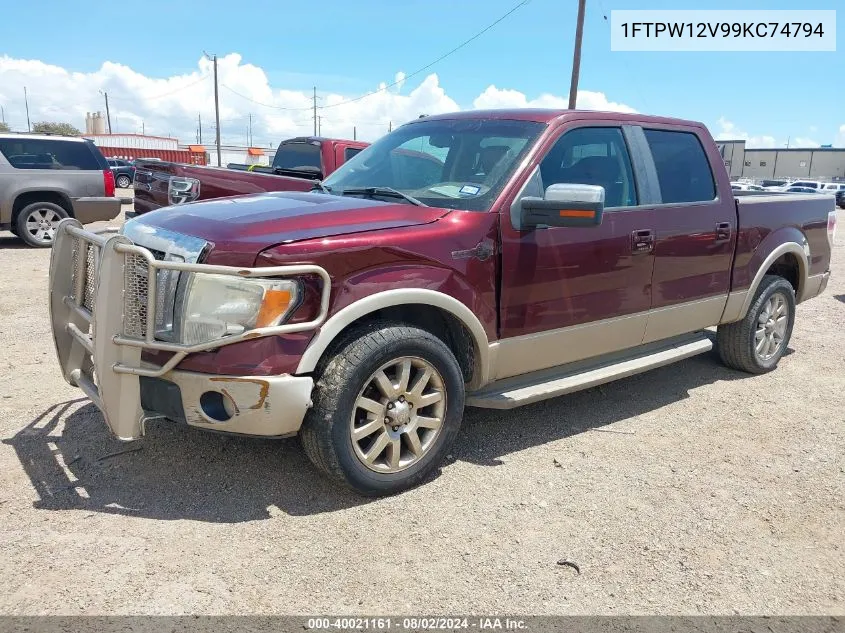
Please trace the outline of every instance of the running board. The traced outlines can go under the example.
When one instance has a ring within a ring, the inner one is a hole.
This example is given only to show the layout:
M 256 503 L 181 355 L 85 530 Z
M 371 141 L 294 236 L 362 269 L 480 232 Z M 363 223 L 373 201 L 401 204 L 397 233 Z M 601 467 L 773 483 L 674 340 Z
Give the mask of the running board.
M 496 409 L 509 409 L 582 390 L 663 366 L 711 350 L 714 343 L 703 333 L 696 333 L 655 343 L 644 345 L 598 359 L 589 360 L 500 380 L 477 392 L 467 394 L 466 402 L 467 406 Z

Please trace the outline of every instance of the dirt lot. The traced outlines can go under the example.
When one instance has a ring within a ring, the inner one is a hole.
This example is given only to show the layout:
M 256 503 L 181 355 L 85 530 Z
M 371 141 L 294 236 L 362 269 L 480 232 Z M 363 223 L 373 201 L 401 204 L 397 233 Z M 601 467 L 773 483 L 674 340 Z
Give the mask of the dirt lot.
M 845 231 L 840 230 L 831 285 L 822 297 L 799 307 L 791 350 L 776 372 L 756 378 L 725 369 L 709 354 L 610 385 L 510 412 L 469 411 L 452 458 L 431 483 L 391 499 L 365 500 L 330 486 L 307 462 L 296 440 L 268 441 L 228 438 L 153 422 L 145 438 L 127 446 L 111 438 L 97 410 L 61 379 L 54 358 L 45 302 L 49 252 L 26 249 L 8 233 L 0 234 L 0 523 L 0 612 L 8 614 L 358 613 L 430 614 L 441 613 L 603 614 L 641 613 L 845 614 L 845 326 L 845 251 Z M 581 572 L 556 564 L 561 558 L 578 562 Z

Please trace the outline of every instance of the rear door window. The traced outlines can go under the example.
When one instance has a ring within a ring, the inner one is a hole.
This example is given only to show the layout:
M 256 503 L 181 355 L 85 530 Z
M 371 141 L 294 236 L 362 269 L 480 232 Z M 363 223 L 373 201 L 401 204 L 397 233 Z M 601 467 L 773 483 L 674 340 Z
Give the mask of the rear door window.
M 344 149 L 344 161 L 347 161 L 362 151 L 362 148 L 356 148 L 348 147 Z
M 103 168 L 97 157 L 86 142 L 46 139 L 8 139 L 0 139 L 0 151 L 13 167 L 19 169 L 89 170 L 99 170 Z
M 321 169 L 321 149 L 319 145 L 314 145 L 310 143 L 289 143 L 280 145 L 274 157 L 273 166 L 283 169 Z
M 694 133 L 649 129 L 643 129 L 652 154 L 656 169 L 663 203 L 671 204 L 676 203 L 706 202 L 714 200 L 716 196 L 715 182 L 709 162 L 698 137 Z

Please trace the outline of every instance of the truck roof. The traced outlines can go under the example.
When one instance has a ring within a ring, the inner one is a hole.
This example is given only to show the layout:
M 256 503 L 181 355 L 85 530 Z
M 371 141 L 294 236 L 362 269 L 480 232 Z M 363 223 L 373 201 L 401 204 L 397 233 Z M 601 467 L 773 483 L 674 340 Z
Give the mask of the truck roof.
M 89 140 L 80 136 L 46 132 L 42 133 L 18 132 L 13 132 L 0 132 L 0 138 L 8 138 L 32 140 L 55 139 L 71 141 L 85 142 Z
M 370 144 L 367 142 L 354 140 L 316 136 L 305 136 L 301 137 L 297 137 L 286 139 L 280 142 L 280 145 L 291 143 L 308 143 L 315 142 L 322 143 L 326 142 L 329 143 L 334 142 L 346 144 L 351 146 L 358 145 L 364 147 Z
M 568 118 L 579 119 L 605 119 L 609 117 L 621 121 L 627 121 L 645 123 L 654 123 L 703 127 L 703 123 L 673 118 L 631 113 L 585 110 L 523 108 L 521 109 L 500 109 L 464 111 L 425 116 L 410 122 L 437 119 L 443 120 L 456 119 L 504 119 L 530 121 L 548 123 Z

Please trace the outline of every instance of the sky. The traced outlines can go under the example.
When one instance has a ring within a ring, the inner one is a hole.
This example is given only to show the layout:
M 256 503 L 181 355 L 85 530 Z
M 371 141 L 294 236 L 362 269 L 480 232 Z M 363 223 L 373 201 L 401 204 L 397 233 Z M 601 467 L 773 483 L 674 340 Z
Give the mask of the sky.
M 217 54 L 222 143 L 247 144 L 251 116 L 253 145 L 274 146 L 285 138 L 313 133 L 312 93 L 316 86 L 321 135 L 373 140 L 399 124 L 424 114 L 490 107 L 567 107 L 577 9 L 577 0 L 366 0 L 325 0 L 317 2 L 186 0 L 180 3 L 149 0 L 133 4 L 123 16 L 117 6 L 50 0 L 4 3 L 0 19 L 0 103 L 5 121 L 15 130 L 27 129 L 24 92 L 27 88 L 31 121 L 64 121 L 84 130 L 86 111 L 105 111 L 103 92 L 108 92 L 113 132 L 176 136 L 183 142 L 197 142 L 197 116 L 202 118 L 204 144 L 212 145 L 214 112 L 212 64 L 203 53 Z M 618 9 L 843 9 L 840 0 L 588 0 L 577 107 L 672 116 L 703 121 L 717 138 L 743 139 L 755 147 L 845 145 L 845 42 L 840 27 L 837 34 L 837 52 L 719 53 L 614 52 L 610 51 L 610 10 Z M 430 64 L 516 8 L 500 22 L 446 58 Z

